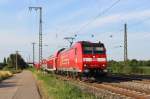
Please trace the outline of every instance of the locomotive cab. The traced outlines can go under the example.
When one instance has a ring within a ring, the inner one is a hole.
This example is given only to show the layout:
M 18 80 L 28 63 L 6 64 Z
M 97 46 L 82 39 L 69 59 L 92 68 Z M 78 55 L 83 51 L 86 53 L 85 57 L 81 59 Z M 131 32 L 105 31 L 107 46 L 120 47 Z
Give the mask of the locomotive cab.
M 104 69 L 106 69 L 107 61 L 106 54 L 106 50 L 104 44 L 99 42 L 100 43 L 93 43 L 87 42 L 82 44 L 83 61 L 84 72 L 92 72 L 90 71 L 95 72 L 103 72 Z

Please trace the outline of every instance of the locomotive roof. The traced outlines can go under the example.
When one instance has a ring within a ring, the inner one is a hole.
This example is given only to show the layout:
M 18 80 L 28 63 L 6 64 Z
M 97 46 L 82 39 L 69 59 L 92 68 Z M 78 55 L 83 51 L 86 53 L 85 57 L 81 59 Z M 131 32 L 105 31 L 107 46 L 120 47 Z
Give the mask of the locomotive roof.
M 98 43 L 94 43 L 89 41 L 79 41 L 75 43 L 79 43 L 85 45 L 95 45 L 96 46 L 100 44 L 102 46 L 104 46 L 104 44 L 99 41 Z M 59 50 L 58 50 L 56 54 L 59 54 L 61 52 L 66 51 L 70 49 L 72 49 L 73 46 L 69 47 L 71 48 L 63 48 Z
M 99 41 L 98 43 L 94 43 L 89 41 L 81 41 L 77 42 L 80 43 L 84 45 L 99 45 L 99 44 L 103 46 L 103 45 L 104 44 Z

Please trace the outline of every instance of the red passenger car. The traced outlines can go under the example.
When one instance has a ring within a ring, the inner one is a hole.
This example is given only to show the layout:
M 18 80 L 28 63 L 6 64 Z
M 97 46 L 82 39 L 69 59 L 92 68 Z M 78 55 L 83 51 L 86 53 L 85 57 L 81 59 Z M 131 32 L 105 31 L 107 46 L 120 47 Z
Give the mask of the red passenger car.
M 41 68 L 39 63 L 35 63 L 34 66 L 38 71 L 40 68 Z
M 47 60 L 45 59 L 43 59 L 41 64 L 41 68 L 44 70 L 48 69 L 47 68 Z
M 57 54 L 55 55 L 50 56 L 47 60 L 47 70 L 50 71 L 56 71 L 56 64 Z

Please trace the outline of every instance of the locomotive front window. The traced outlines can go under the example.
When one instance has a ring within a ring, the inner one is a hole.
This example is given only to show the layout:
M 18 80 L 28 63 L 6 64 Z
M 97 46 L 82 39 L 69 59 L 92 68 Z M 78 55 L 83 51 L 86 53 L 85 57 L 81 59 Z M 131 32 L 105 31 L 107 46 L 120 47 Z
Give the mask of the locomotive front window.
M 101 47 L 93 46 L 95 47 L 86 47 L 88 46 L 84 47 L 83 52 L 85 54 L 104 54 L 105 50 L 104 52 L 104 47 L 103 46 Z
M 86 54 L 92 54 L 93 50 L 93 48 L 91 47 L 84 47 L 83 51 L 85 55 Z
M 104 52 L 104 47 L 94 47 L 94 51 L 93 49 L 94 53 L 95 54 L 103 54 Z

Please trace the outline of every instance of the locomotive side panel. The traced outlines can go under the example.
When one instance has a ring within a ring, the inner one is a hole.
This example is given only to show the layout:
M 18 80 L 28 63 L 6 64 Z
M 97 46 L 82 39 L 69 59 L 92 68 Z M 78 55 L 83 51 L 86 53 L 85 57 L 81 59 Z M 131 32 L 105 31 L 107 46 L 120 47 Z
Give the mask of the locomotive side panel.
M 68 57 L 69 61 L 68 67 L 70 70 L 71 71 L 77 71 L 76 66 L 75 68 L 75 63 L 74 59 L 75 55 L 74 52 L 74 48 L 72 48 L 68 51 L 69 55 L 69 59 Z
M 82 72 L 83 67 L 82 56 L 82 51 L 81 44 L 79 43 L 77 43 L 69 49 L 64 51 L 60 53 L 59 53 L 57 61 L 57 69 L 59 70 L 66 71 L 81 72 Z
M 71 71 L 78 72 L 82 72 L 83 65 L 82 60 L 82 51 L 81 44 L 80 43 L 76 43 L 69 51 L 69 67 Z
M 82 47 L 81 43 L 77 43 L 74 50 L 75 50 L 75 58 L 74 59 L 76 68 L 78 69 L 78 72 L 83 72 L 83 58 Z

